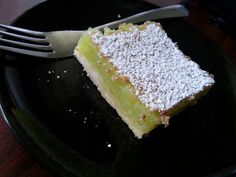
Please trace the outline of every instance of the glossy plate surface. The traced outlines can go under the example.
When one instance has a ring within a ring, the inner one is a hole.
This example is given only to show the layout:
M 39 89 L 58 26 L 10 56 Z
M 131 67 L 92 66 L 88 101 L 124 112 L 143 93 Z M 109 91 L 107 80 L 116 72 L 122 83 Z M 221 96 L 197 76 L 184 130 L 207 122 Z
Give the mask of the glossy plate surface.
M 61 60 L 48 60 L 12 54 L 2 54 L 0 60 L 0 79 L 1 84 L 0 91 L 1 110 L 12 130 L 29 153 L 41 163 L 48 171 L 57 176 L 71 177 L 185 177 L 204 176 L 229 167 L 224 173 L 228 173 L 236 162 L 236 125 L 235 92 L 236 68 L 234 63 L 222 54 L 219 48 L 198 31 L 181 19 L 161 20 L 169 36 L 178 44 L 180 48 L 204 69 L 215 75 L 216 84 L 209 93 L 194 106 L 189 108 L 170 120 L 170 124 L 167 128 L 159 127 L 146 137 L 141 140 L 136 139 L 126 125 L 100 95 L 96 88 L 88 78 L 77 60 L 73 57 Z M 18 26 L 40 31 L 44 31 L 68 29 L 86 29 L 90 26 L 96 26 L 110 21 L 156 7 L 142 2 L 128 1 L 123 2 L 109 1 L 87 1 L 79 5 L 70 1 L 50 1 L 41 4 L 25 13 L 14 23 Z

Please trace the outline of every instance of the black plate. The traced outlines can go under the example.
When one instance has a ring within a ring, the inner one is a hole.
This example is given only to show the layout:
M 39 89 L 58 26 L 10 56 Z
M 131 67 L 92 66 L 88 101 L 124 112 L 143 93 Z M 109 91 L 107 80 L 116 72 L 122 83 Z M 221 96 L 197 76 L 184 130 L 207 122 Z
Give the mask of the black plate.
M 185 54 L 189 55 L 204 69 L 215 75 L 216 84 L 206 97 L 202 98 L 199 103 L 170 120 L 170 126 L 166 128 L 160 127 L 153 131 L 150 136 L 139 140 L 134 137 L 132 133 L 115 112 L 104 100 L 88 78 L 77 60 L 73 57 L 61 60 L 48 60 L 11 54 L 1 55 L 1 86 L 0 91 L 1 111 L 12 130 L 27 150 L 34 157 L 54 175 L 68 177 L 147 177 L 185 177 L 202 176 L 213 173 L 228 167 L 223 173 L 230 173 L 236 163 L 236 147 L 235 84 L 235 64 L 231 64 L 229 59 L 222 54 L 219 48 L 198 31 L 181 19 L 161 20 L 169 36 L 176 41 Z M 117 19 L 119 15 L 123 17 L 155 7 L 142 2 L 128 1 L 123 2 L 109 1 L 87 1 L 79 6 L 72 2 L 62 1 L 57 2 L 48 1 L 28 11 L 16 21 L 15 25 L 35 30 L 44 31 L 63 29 L 84 29 Z

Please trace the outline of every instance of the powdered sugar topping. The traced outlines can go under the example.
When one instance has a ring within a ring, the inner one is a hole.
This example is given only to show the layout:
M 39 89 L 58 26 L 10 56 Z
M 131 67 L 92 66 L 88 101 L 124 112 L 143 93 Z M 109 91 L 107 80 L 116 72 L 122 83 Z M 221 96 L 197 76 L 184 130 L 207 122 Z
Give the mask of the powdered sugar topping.
M 210 86 L 214 83 L 214 79 L 205 71 L 201 70 L 198 65 L 183 54 L 167 35 L 161 27 L 151 22 L 145 29 L 141 30 L 137 26 L 132 26 L 129 31 L 122 32 L 105 35 L 99 32 L 92 34 L 92 40 L 99 45 L 100 50 L 103 55 L 109 58 L 113 65 L 117 68 L 120 75 L 127 77 L 136 90 L 136 94 L 142 102 L 152 110 L 166 111 L 184 99 L 188 98 L 200 92 L 206 87 Z

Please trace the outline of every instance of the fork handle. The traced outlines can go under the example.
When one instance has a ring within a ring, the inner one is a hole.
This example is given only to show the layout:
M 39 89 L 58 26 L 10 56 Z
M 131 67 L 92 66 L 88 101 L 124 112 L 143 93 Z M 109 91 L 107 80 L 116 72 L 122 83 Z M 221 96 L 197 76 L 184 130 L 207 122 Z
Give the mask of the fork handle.
M 101 29 L 105 27 L 113 28 L 117 28 L 121 23 L 137 23 L 146 21 L 151 20 L 161 19 L 166 18 L 179 17 L 188 16 L 189 13 L 187 9 L 182 5 L 171 5 L 173 6 L 169 6 L 151 10 L 137 14 L 112 22 L 96 27 L 96 28 Z

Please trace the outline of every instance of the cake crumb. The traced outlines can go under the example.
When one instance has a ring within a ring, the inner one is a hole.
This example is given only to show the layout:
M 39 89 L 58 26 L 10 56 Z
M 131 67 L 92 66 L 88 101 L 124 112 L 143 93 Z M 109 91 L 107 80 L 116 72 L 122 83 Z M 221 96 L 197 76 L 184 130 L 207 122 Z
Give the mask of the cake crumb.
M 166 127 L 169 125 L 169 121 L 170 117 L 171 116 L 161 115 L 161 120 L 162 124 Z

